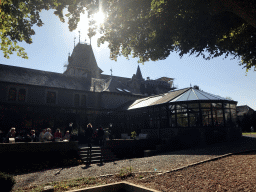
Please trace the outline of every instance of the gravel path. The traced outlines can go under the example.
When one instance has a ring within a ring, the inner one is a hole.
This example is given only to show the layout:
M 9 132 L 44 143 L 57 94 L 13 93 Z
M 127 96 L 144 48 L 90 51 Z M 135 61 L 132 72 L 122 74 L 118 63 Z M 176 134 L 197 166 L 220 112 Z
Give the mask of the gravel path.
M 179 168 L 191 164 L 210 159 L 229 153 L 232 153 L 256 149 L 256 138 L 244 137 L 242 139 L 236 142 L 230 143 L 215 144 L 207 147 L 176 151 L 173 152 L 163 153 L 159 155 L 150 157 L 138 158 L 117 161 L 113 162 L 105 163 L 102 166 L 94 164 L 88 167 L 84 165 L 74 166 L 76 167 L 61 168 L 48 170 L 15 176 L 16 183 L 13 189 L 16 189 L 20 187 L 43 184 L 55 181 L 60 181 L 83 177 L 94 176 L 98 176 L 102 175 L 119 173 L 120 169 L 124 167 L 133 167 L 133 172 L 154 171 L 160 172 L 164 172 Z

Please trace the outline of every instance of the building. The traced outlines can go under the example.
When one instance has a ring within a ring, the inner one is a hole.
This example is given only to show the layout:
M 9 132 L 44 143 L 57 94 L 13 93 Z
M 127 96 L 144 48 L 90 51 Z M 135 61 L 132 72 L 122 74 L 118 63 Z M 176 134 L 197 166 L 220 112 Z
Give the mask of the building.
M 183 143 L 194 144 L 198 142 L 207 143 L 229 140 L 241 137 L 241 129 L 236 125 L 237 120 L 236 109 L 237 102 L 232 100 L 227 99 L 200 90 L 198 86 L 183 89 L 170 91 L 166 93 L 138 99 L 137 100 L 128 102 L 114 111 L 112 113 L 112 120 L 116 128 L 115 132 L 129 133 L 135 131 L 138 133 L 147 133 L 150 138 L 172 139 L 173 140 L 183 141 Z
M 68 58 L 69 62 L 65 71 L 63 74 L 37 70 L 11 66 L 0 64 L 0 128 L 6 132 L 13 126 L 19 130 L 24 129 L 34 129 L 39 130 L 43 128 L 50 127 L 54 129 L 59 128 L 63 131 L 66 129 L 70 129 L 69 124 L 73 122 L 73 128 L 77 128 L 82 132 L 86 124 L 90 122 L 96 126 L 103 123 L 103 126 L 109 126 L 108 122 L 103 119 L 111 110 L 120 106 L 129 101 L 133 101 L 151 95 L 164 93 L 174 89 L 173 84 L 173 78 L 163 77 L 157 80 L 143 79 L 139 66 L 136 73 L 130 78 L 101 74 L 104 72 L 98 66 L 92 50 L 91 45 L 78 43 L 75 47 L 72 54 Z

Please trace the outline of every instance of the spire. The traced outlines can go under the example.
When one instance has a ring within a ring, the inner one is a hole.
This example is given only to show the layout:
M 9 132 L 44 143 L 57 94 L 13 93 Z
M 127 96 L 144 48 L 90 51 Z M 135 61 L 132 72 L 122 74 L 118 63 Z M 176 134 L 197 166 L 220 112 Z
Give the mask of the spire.
M 143 79 L 139 65 L 138 66 L 137 71 L 135 77 L 138 79 Z
M 80 31 L 78 31 L 79 33 L 79 45 L 80 43 Z

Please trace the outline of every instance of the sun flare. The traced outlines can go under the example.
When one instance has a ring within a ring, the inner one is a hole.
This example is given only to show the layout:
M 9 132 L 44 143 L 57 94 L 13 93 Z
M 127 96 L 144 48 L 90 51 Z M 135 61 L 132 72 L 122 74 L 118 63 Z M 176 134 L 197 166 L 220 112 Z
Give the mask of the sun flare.
M 105 16 L 103 12 L 99 12 L 95 14 L 94 17 L 93 17 L 97 24 L 103 24 L 104 22 Z

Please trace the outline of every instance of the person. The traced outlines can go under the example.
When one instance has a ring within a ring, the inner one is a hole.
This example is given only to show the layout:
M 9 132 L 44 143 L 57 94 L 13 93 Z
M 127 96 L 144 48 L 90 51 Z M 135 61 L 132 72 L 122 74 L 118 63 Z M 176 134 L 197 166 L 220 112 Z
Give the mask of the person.
M 44 137 L 44 140 L 48 141 L 52 141 L 53 137 L 53 135 L 51 133 L 51 128 L 47 128 L 47 132 L 45 133 L 43 139 Z
M 16 131 L 15 127 L 12 127 L 8 133 L 6 137 L 6 142 L 9 142 L 9 138 L 15 138 L 15 133 L 16 133 L 15 129 Z
M 103 141 L 104 131 L 102 127 L 101 126 L 98 130 L 98 134 L 99 144 L 101 146 L 103 146 Z
M 2 130 L 0 130 L 0 142 L 1 144 L 4 140 L 4 135 L 3 137 L 4 134 Z
M 69 130 L 67 130 L 65 135 L 63 139 L 63 140 L 67 140 L 70 141 L 70 137 Z
M 106 146 L 106 140 L 109 140 L 109 134 L 110 136 L 109 130 L 110 129 L 106 128 L 104 134 L 104 146 Z
M 37 138 L 35 134 L 35 130 L 31 130 L 31 135 L 30 136 L 31 142 L 36 142 L 37 140 Z
M 39 136 L 39 142 L 44 142 L 44 134 L 46 133 L 46 129 L 43 129 Z
M 91 150 L 92 147 L 92 142 L 91 144 L 92 140 L 93 130 L 91 123 L 90 122 L 87 126 L 86 133 L 86 135 L 88 143 L 88 148 L 89 146 Z
M 60 129 L 57 129 L 54 135 L 55 141 L 57 140 L 61 140 L 62 139 L 62 135 L 60 131 Z

